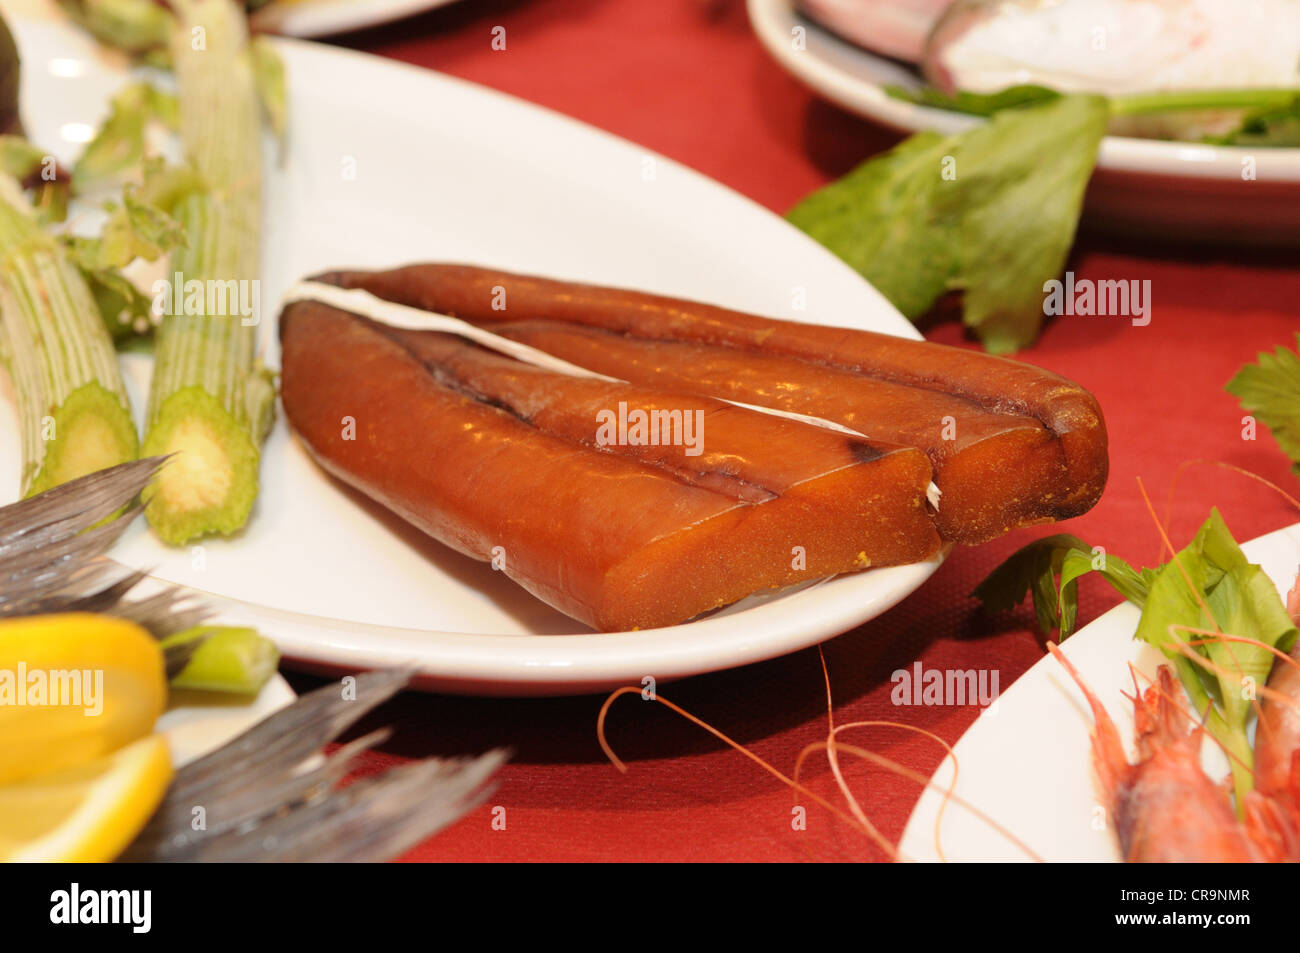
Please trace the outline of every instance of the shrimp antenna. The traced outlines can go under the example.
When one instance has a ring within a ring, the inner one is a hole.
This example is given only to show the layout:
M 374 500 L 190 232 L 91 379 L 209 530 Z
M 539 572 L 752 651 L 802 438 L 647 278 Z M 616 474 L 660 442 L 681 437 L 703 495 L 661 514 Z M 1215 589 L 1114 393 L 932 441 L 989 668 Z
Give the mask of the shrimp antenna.
M 1208 606 L 1205 602 L 1198 587 L 1194 585 L 1178 557 L 1178 551 L 1174 549 L 1164 526 L 1158 518 L 1141 477 L 1137 477 L 1137 483 L 1146 508 L 1154 523 L 1165 548 L 1161 553 L 1162 558 L 1166 550 L 1171 554 L 1173 562 L 1199 606 L 1215 627 L 1215 632 L 1222 632 L 1221 628 Z
M 1275 492 L 1294 508 L 1300 511 L 1300 501 L 1293 497 L 1276 484 L 1249 470 L 1224 461 L 1208 459 L 1195 459 L 1182 462 L 1171 479 L 1166 496 L 1165 515 L 1165 525 L 1170 524 L 1173 501 L 1178 482 L 1185 471 L 1195 466 L 1214 466 L 1237 473 L 1264 485 Z

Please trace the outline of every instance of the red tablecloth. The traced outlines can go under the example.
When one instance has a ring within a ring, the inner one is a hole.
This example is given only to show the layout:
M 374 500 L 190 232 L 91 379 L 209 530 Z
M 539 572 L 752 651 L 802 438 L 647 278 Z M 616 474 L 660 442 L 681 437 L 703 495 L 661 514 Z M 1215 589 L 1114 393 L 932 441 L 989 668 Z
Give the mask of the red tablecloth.
M 347 45 L 464 77 L 574 116 L 694 167 L 780 214 L 808 191 L 893 143 L 895 137 L 818 100 L 770 61 L 750 32 L 741 0 L 519 0 L 466 0 L 408 21 L 340 39 Z M 474 752 L 504 744 L 516 751 L 488 805 L 408 854 L 411 860 L 740 860 L 883 859 L 886 855 L 820 807 L 809 807 L 806 832 L 791 829 L 793 793 L 745 758 L 658 705 L 622 698 L 610 716 L 609 738 L 632 770 L 621 776 L 596 744 L 595 719 L 602 699 L 494 700 L 407 694 L 378 710 L 363 727 L 391 724 L 397 735 L 364 763 L 369 771 L 409 758 Z M 1024 358 L 1074 378 L 1095 392 L 1104 408 L 1111 436 L 1111 479 L 1100 505 L 1064 528 L 1131 560 L 1151 562 L 1158 554 L 1158 538 L 1137 493 L 1140 476 L 1160 503 L 1179 462 L 1208 457 L 1247 467 L 1297 494 L 1300 487 L 1270 436 L 1243 442 L 1240 409 L 1222 387 L 1238 366 L 1300 330 L 1300 274 L 1285 256 L 1224 249 L 1212 252 L 1082 241 L 1070 266 L 1080 278 L 1151 279 L 1154 320 L 1144 328 L 1120 318 L 1074 317 L 1056 320 Z M 980 547 L 957 550 L 931 580 L 896 609 L 825 646 L 840 720 L 891 719 L 925 727 L 954 743 L 978 713 L 974 707 L 894 707 L 889 674 L 919 658 L 927 668 L 997 669 L 1003 690 L 1042 655 L 1026 614 L 989 619 L 968 594 L 1012 549 L 1053 530 L 1040 526 Z M 825 698 L 817 652 L 810 650 L 770 662 L 666 686 L 661 691 L 788 773 L 802 747 L 825 739 Z M 1224 471 L 1201 468 L 1185 476 L 1171 514 L 1174 539 L 1184 540 L 1215 504 L 1241 540 L 1296 521 L 1298 515 L 1268 491 Z M 885 836 L 896 841 L 920 790 L 913 782 L 850 761 L 846 777 Z M 894 729 L 861 731 L 853 740 L 928 775 L 941 759 L 938 745 Z M 1085 623 L 1119 600 L 1103 583 L 1084 581 L 1080 619 Z M 813 758 L 808 776 L 815 790 L 837 797 L 824 758 Z M 950 320 L 927 327 L 931 340 L 963 344 L 960 326 Z M 506 27 L 507 51 L 491 49 L 492 27 Z M 493 829 L 493 806 L 505 807 L 505 830 Z M 294 675 L 299 690 L 319 682 Z

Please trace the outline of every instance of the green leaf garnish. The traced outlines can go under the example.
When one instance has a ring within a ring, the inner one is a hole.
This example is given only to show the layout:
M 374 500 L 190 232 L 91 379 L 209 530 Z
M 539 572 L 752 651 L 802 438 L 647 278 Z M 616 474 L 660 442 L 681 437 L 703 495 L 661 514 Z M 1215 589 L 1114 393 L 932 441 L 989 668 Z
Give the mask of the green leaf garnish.
M 109 269 L 82 272 L 94 298 L 98 310 L 115 344 L 119 346 L 137 339 L 145 341 L 155 328 L 157 320 L 152 311 L 152 299 L 117 271 Z
M 1062 641 L 1073 632 L 1077 614 L 1077 579 L 1089 572 L 1099 572 L 1113 588 L 1126 598 L 1141 606 L 1157 571 L 1148 569 L 1137 571 L 1122 559 L 1091 547 L 1078 537 L 1067 534 L 1058 534 L 1040 539 L 1021 548 L 995 569 L 972 593 L 989 612 L 1007 611 L 1022 603 L 1027 595 L 1032 593 L 1035 615 L 1040 631 L 1047 635 L 1058 631 Z
M 121 274 L 120 270 L 137 258 L 152 261 L 186 244 L 185 231 L 170 213 L 181 200 L 201 189 L 201 181 L 189 166 L 167 166 L 159 159 L 145 160 L 143 183 L 125 189 L 120 203 L 107 203 L 108 217 L 98 237 L 65 236 L 69 257 L 88 283 L 102 317 L 114 340 L 119 344 L 133 336 L 146 336 L 152 333 L 158 319 L 152 308 L 152 299 Z
M 1031 344 L 1043 319 L 1043 285 L 1063 269 L 1106 122 L 1106 100 L 1096 96 L 1061 96 L 997 113 L 990 122 L 951 137 L 922 132 L 807 197 L 788 214 L 790 220 L 854 267 L 910 318 L 925 313 L 946 290 L 962 289 L 964 318 L 991 352 L 1006 353 Z
M 1230 752 L 1238 804 L 1253 785 L 1252 752 L 1247 731 L 1258 686 L 1265 685 L 1275 660 L 1266 645 L 1287 652 L 1296 642 L 1297 631 L 1275 587 L 1259 566 L 1249 563 L 1216 508 L 1187 547 L 1162 567 L 1136 571 L 1120 558 L 1091 549 L 1075 536 L 1057 535 L 1028 544 L 995 569 L 973 592 L 990 612 L 1013 608 L 1032 592 L 1038 626 L 1046 635 L 1059 628 L 1062 640 L 1071 633 L 1077 614 L 1077 578 L 1096 570 L 1118 591 L 1143 610 L 1134 636 L 1159 649 L 1172 663 L 1197 714 L 1203 715 L 1207 730 Z M 1219 633 L 1256 640 L 1259 645 L 1198 635 L 1188 630 L 1214 631 L 1217 623 Z M 1201 665 L 1189 652 L 1208 661 Z
M 1009 87 L 995 93 L 985 94 L 966 92 L 947 93 L 930 86 L 912 89 L 894 85 L 884 87 L 886 94 L 893 98 L 919 105 L 978 116 L 989 116 L 1001 110 L 1038 104 L 1060 97 L 1060 93 L 1047 87 L 1031 84 L 1022 84 Z
M 1192 112 L 1236 110 L 1244 113 L 1237 128 L 1225 134 L 1198 137 L 1211 144 L 1279 147 L 1300 145 L 1300 96 L 1294 88 L 1249 88 L 1245 89 L 1162 90 L 1122 95 L 1108 100 L 1111 118 Z M 1049 100 L 1062 94 L 1044 86 L 1026 84 L 1008 87 L 995 93 L 947 92 L 928 86 L 917 88 L 886 86 L 885 91 L 890 97 L 918 105 L 974 116 L 986 117 L 1002 110 L 1018 108 Z
M 1228 383 L 1226 389 L 1240 400 L 1242 408 L 1266 425 L 1283 451 L 1293 463 L 1293 471 L 1300 475 L 1300 354 L 1279 345 L 1273 353 L 1260 352 L 1257 363 L 1245 364 Z M 1297 345 L 1300 350 L 1300 334 L 1297 334 Z
M 1057 277 L 1065 267 L 1100 142 L 1105 133 L 1106 105 L 1101 97 L 1072 96 L 1056 99 L 1039 106 L 1000 112 L 986 124 L 961 135 L 956 151 L 957 175 L 951 215 L 957 222 L 958 267 L 950 286 L 963 290 L 963 319 L 992 353 L 1010 353 L 1034 342 L 1044 315 L 1043 291 L 1045 282 Z
M 138 167 L 144 159 L 146 130 L 150 122 L 158 122 L 170 129 L 176 129 L 179 122 L 177 99 L 147 83 L 135 83 L 124 88 L 113 97 L 108 116 L 73 167 L 73 187 L 82 190 L 102 181 L 112 179 Z
M 837 254 L 865 277 L 908 318 L 920 317 L 945 291 L 957 267 L 956 224 L 942 219 L 945 212 L 936 201 L 936 193 L 955 184 L 942 178 L 942 164 L 951 147 L 951 140 L 936 133 L 917 133 L 888 152 L 857 167 L 843 178 L 807 196 L 787 215 L 791 222 Z
M 1266 647 L 1241 642 L 1213 640 L 1189 648 L 1219 669 L 1218 673 L 1188 657 L 1178 646 L 1204 637 L 1188 633 L 1187 629 L 1214 630 L 1216 622 L 1221 633 L 1250 638 L 1285 651 L 1294 643 L 1297 632 L 1275 587 L 1259 567 L 1248 562 L 1216 508 L 1192 541 L 1173 561 L 1163 567 L 1152 586 L 1135 636 L 1160 649 L 1173 662 L 1195 711 L 1204 716 L 1207 729 L 1231 754 L 1234 785 L 1239 801 L 1253 786 L 1252 753 L 1246 729 L 1257 686 L 1265 684 L 1275 659 Z

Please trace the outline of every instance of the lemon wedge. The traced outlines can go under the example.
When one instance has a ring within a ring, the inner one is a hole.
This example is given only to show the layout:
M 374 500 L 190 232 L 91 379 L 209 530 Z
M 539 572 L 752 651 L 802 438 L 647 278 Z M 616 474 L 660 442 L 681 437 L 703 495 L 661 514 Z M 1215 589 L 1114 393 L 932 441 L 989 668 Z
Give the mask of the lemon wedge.
M 68 613 L 0 621 L 0 785 L 36 777 L 97 759 L 150 734 L 167 701 L 167 685 L 163 653 L 157 641 L 144 628 L 124 620 L 86 613 Z
M 141 830 L 161 802 L 173 774 L 165 737 L 154 735 L 139 740 L 107 756 L 43 776 L 0 786 L 0 862 L 107 862 L 117 857 Z

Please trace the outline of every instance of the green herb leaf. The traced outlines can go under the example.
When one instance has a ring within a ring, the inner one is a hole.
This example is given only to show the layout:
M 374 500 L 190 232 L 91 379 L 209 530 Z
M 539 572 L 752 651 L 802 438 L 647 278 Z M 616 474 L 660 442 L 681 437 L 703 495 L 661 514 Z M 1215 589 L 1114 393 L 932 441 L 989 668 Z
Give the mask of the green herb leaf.
M 1283 147 L 1300 147 L 1300 97 L 1291 106 L 1259 111 L 1248 115 L 1237 130 L 1224 136 L 1210 137 L 1207 141 L 1214 144 L 1244 146 Z
M 1058 98 L 1062 94 L 1044 86 L 1022 83 L 991 94 L 983 94 L 961 91 L 951 94 L 929 86 L 913 89 L 896 86 L 885 86 L 885 92 L 889 97 L 919 105 L 978 116 L 989 116 L 1001 110 L 1034 105 Z
M 184 229 L 171 213 L 183 199 L 202 190 L 203 186 L 197 174 L 188 166 L 168 166 L 160 159 L 147 159 L 143 165 L 143 183 L 124 188 L 121 203 L 105 203 L 109 215 L 98 237 L 71 237 L 67 239 L 73 259 L 83 271 L 91 272 L 122 268 L 137 258 L 152 261 L 173 250 L 187 245 Z
M 1112 114 L 1117 115 L 1136 115 L 1173 110 L 1242 110 L 1239 126 L 1227 133 L 1197 137 L 1204 141 L 1218 145 L 1277 147 L 1300 147 L 1300 95 L 1293 89 L 1265 89 L 1193 91 L 1135 94 L 1112 101 Z
M 1247 560 L 1216 508 L 1190 543 L 1172 562 L 1164 566 L 1153 584 L 1135 636 L 1160 649 L 1174 664 L 1194 709 L 1205 717 L 1206 728 L 1232 753 L 1234 785 L 1240 806 L 1242 797 L 1253 787 L 1252 756 L 1247 730 L 1255 687 L 1266 682 L 1275 658 L 1264 645 L 1288 651 L 1298 634 L 1275 587 L 1261 569 Z M 1178 646 L 1200 639 L 1185 629 L 1213 630 L 1216 624 L 1223 633 L 1257 640 L 1265 645 L 1212 639 L 1190 648 L 1213 664 L 1213 669 L 1188 658 Z
M 187 243 L 184 229 L 169 213 L 181 199 L 202 187 L 197 176 L 188 166 L 167 166 L 160 160 L 145 160 L 143 184 L 125 188 L 121 203 L 108 203 L 109 216 L 97 237 L 64 236 L 69 257 L 87 281 L 106 326 L 117 345 L 133 338 L 151 335 L 159 319 L 152 306 L 152 299 L 121 274 L 120 270 L 138 258 L 152 261 Z
M 953 286 L 964 290 L 963 317 L 991 353 L 1009 353 L 1033 343 L 1042 321 L 1044 284 L 1058 276 L 1064 267 L 1082 209 L 1083 197 L 1105 129 L 1107 114 L 1105 99 L 1093 96 L 1069 96 L 1034 107 L 998 113 L 988 123 L 963 134 L 956 155 L 956 189 L 950 196 L 959 225 L 956 244 L 960 257 Z
M 179 120 L 177 99 L 145 82 L 126 86 L 111 101 L 109 115 L 73 167 L 73 186 L 79 191 L 101 181 L 112 179 L 139 166 L 144 160 L 146 130 L 150 122 L 159 122 L 171 129 L 177 128 Z
M 66 238 L 70 256 L 76 265 L 87 273 L 121 268 L 137 258 L 155 260 L 167 251 L 184 243 L 184 235 L 178 223 L 156 207 L 142 202 L 127 192 L 121 205 L 110 205 L 110 215 L 100 235 L 95 237 L 71 236 Z
M 189 164 L 167 164 L 160 158 L 155 157 L 144 160 L 141 184 L 133 189 L 133 193 L 138 200 L 173 216 L 181 202 L 189 197 L 206 191 L 206 185 L 195 169 Z
M 854 267 L 910 318 L 925 312 L 948 289 L 964 290 L 964 319 L 991 352 L 1006 353 L 1033 343 L 1043 317 L 1043 284 L 1060 273 L 1069 250 L 1107 117 L 1106 100 L 1096 96 L 1068 96 L 998 113 L 990 122 L 950 138 L 924 132 L 858 167 L 842 179 L 808 196 L 788 214 L 791 221 Z
M 1090 572 L 1099 572 L 1121 594 L 1140 605 L 1146 594 L 1149 581 L 1154 578 L 1154 570 L 1136 571 L 1123 560 L 1091 547 L 1078 537 L 1067 534 L 1058 534 L 1040 539 L 1021 548 L 992 572 L 972 593 L 989 612 L 1008 611 L 1023 602 L 1031 591 L 1038 628 L 1045 636 L 1059 630 L 1062 641 L 1073 632 L 1077 616 L 1077 579 Z
M 115 344 L 119 346 L 135 339 L 147 339 L 155 329 L 158 318 L 153 311 L 151 298 L 135 286 L 132 282 L 116 271 L 109 269 L 90 271 L 81 271 L 89 286 L 101 316 Z
M 944 292 L 957 266 L 956 222 L 942 220 L 935 193 L 954 184 L 942 178 L 942 164 L 953 141 L 933 132 L 914 135 L 891 150 L 860 165 L 843 178 L 807 196 L 787 215 L 790 221 L 845 260 L 910 319 L 924 314 Z
M 1263 422 L 1269 429 L 1285 454 L 1293 463 L 1293 471 L 1300 475 L 1300 354 L 1279 345 L 1273 354 L 1260 352 L 1257 363 L 1244 365 L 1226 386 L 1227 391 L 1239 399 L 1242 408 Z M 1300 351 L 1300 334 L 1297 334 L 1297 346 Z
M 1246 727 L 1254 710 L 1255 689 L 1267 681 L 1275 660 L 1267 645 L 1288 652 L 1297 641 L 1297 628 L 1270 579 L 1244 555 L 1216 508 L 1176 559 L 1155 569 L 1136 571 L 1120 558 L 1093 550 L 1076 537 L 1064 534 L 1043 538 L 1019 550 L 995 570 L 974 590 L 988 611 L 1002 611 L 1020 604 L 1031 590 L 1039 626 L 1046 635 L 1059 627 L 1062 641 L 1073 629 L 1077 608 L 1076 579 L 1090 571 L 1099 571 L 1110 585 L 1143 610 L 1134 637 L 1159 649 L 1174 665 L 1195 712 L 1204 717 L 1207 730 L 1233 755 L 1233 778 L 1239 804 L 1253 785 L 1252 752 Z M 1216 623 L 1222 633 L 1256 640 L 1264 645 L 1209 639 L 1187 632 L 1191 629 L 1214 631 Z M 1186 648 L 1209 661 L 1205 666 L 1188 656 Z M 1052 585 L 1059 574 L 1059 589 Z

